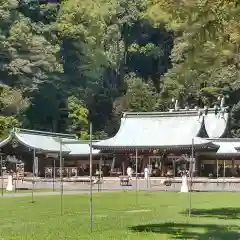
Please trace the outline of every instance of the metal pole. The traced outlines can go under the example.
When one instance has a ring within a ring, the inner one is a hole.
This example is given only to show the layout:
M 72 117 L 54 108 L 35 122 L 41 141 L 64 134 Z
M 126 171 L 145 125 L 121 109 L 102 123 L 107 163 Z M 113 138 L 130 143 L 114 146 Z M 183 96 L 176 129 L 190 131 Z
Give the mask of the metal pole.
M 92 123 L 90 123 L 90 232 L 92 232 Z
M 191 217 L 192 199 L 191 200 L 192 185 L 192 176 L 193 178 L 192 174 L 193 176 L 192 172 L 194 157 L 194 140 L 192 137 L 192 141 L 191 154 L 191 158 L 189 175 L 190 179 L 189 194 L 189 217 Z
M 33 162 L 32 177 L 32 204 L 34 201 L 34 187 L 35 175 L 34 177 L 35 173 L 35 163 L 36 151 L 34 147 L 33 152 Z
M 60 198 L 61 210 L 61 215 L 63 215 L 63 167 L 62 152 L 62 141 L 60 137 L 60 152 L 59 156 L 60 160 L 60 177 L 61 191 L 60 190 L 61 194 Z
M 101 166 L 102 162 L 101 164 L 102 160 L 102 157 L 100 157 L 99 164 L 99 170 L 97 178 L 98 178 L 98 192 L 102 191 L 101 190 L 101 175 L 102 177 L 101 170 Z
M 17 171 L 16 173 L 16 177 L 14 183 L 15 193 L 17 190 L 17 182 L 16 184 L 17 178 Z
M 138 151 L 136 148 L 136 156 L 135 154 L 136 160 L 136 171 L 135 169 L 136 175 L 136 205 L 138 202 L 138 180 L 137 176 L 138 172 Z
M 53 193 L 55 190 L 55 159 L 54 157 L 53 164 Z
M 3 174 L 3 158 L 1 155 L 1 180 L 2 184 L 1 182 L 2 190 L 2 197 L 3 195 L 4 181 Z
M 100 182 L 101 180 L 100 185 L 100 192 L 102 188 L 102 155 L 100 158 L 100 168 L 99 166 L 100 170 L 100 174 L 99 172 L 100 176 Z

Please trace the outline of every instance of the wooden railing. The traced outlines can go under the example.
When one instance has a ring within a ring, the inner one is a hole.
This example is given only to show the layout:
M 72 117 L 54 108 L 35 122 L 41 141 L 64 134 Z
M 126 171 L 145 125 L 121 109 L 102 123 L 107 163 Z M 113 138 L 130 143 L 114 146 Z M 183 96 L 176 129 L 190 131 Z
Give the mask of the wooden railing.
M 56 168 L 50 167 L 46 167 L 45 170 L 45 178 L 51 178 L 56 177 L 56 178 L 60 177 L 61 173 L 60 171 L 61 171 L 59 167 L 54 167 Z M 75 167 L 65 167 L 62 169 L 63 173 L 63 177 L 77 177 L 79 174 L 78 175 L 79 169 Z

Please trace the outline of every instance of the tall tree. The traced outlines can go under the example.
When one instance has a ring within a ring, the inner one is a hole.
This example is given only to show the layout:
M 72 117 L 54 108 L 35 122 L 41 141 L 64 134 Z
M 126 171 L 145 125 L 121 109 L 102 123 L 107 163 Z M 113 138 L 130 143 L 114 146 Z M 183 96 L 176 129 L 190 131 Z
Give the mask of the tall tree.
M 178 1 L 158 1 L 152 0 L 148 9 L 148 16 L 157 24 L 166 23 L 167 27 L 175 32 L 175 37 L 174 48 L 172 54 L 173 67 L 166 75 L 165 89 L 168 89 L 176 95 L 180 95 L 187 99 L 189 95 L 193 93 L 196 95 L 205 88 L 211 87 L 215 92 L 218 88 L 220 93 L 231 89 L 236 91 L 239 87 L 238 79 L 239 73 L 238 65 L 239 63 L 238 53 L 239 45 L 239 22 L 240 18 L 238 13 L 239 9 L 238 1 L 233 0 L 229 1 L 222 0 L 214 1 L 200 1 L 196 0 Z

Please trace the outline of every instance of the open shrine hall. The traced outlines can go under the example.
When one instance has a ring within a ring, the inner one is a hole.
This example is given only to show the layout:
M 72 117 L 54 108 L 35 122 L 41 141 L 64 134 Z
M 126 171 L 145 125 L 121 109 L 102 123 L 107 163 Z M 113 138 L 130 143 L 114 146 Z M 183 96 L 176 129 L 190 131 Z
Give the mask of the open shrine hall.
M 191 161 L 193 176 L 218 178 L 225 177 L 240 177 L 240 139 L 236 138 L 231 138 L 230 131 L 231 122 L 230 115 L 225 108 L 220 110 L 215 108 L 209 109 L 205 108 L 203 109 L 172 109 L 167 112 L 129 112 L 123 113 L 119 129 L 115 136 L 111 138 L 92 142 L 93 173 L 101 172 L 104 177 L 126 175 L 126 171 L 129 166 L 133 169 L 133 174 L 137 172 L 141 178 L 144 174 L 144 168 L 149 168 L 150 176 L 157 177 L 164 177 L 171 174 L 174 177 L 181 176 L 182 171 L 189 169 Z M 22 129 L 13 129 L 7 138 L 1 140 L 0 145 L 2 164 L 8 165 L 7 169 L 11 168 L 17 175 L 20 171 L 25 177 L 34 172 L 36 176 L 46 178 L 51 178 L 60 176 L 59 171 L 60 155 L 64 158 L 63 177 L 68 177 L 89 176 L 90 164 L 89 166 L 90 148 L 90 141 L 77 140 L 74 135 L 63 134 Z

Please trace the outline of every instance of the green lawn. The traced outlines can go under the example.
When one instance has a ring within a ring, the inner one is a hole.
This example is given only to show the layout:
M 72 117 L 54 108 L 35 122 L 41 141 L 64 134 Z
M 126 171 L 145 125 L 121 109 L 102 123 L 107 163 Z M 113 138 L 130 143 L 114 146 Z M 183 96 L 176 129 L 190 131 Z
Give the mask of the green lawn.
M 188 194 L 182 193 L 172 193 L 168 192 L 150 193 L 140 192 L 138 195 L 138 202 L 136 202 L 136 197 L 134 192 L 116 192 L 114 193 L 98 193 L 93 195 L 93 233 L 89 234 L 89 195 L 84 195 L 64 196 L 64 215 L 60 216 L 60 196 L 35 197 L 36 202 L 31 204 L 31 197 L 0 198 L 0 239 L 48 240 L 63 239 L 61 240 L 74 239 L 86 240 L 88 239 L 105 240 L 109 239 L 116 240 L 122 239 L 125 240 L 180 239 L 214 239 L 235 240 L 240 239 L 240 193 L 192 193 L 192 206 L 194 210 L 191 218 L 189 218 L 186 212 L 188 205 Z

